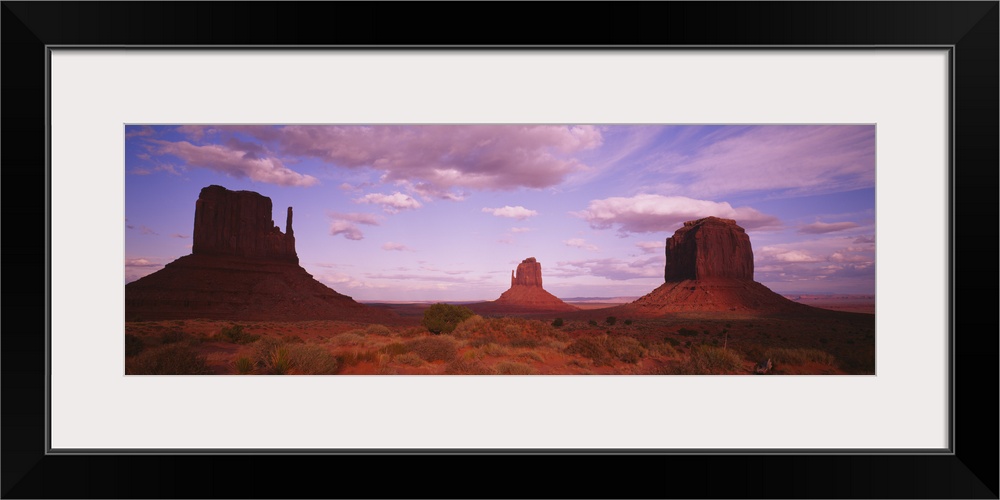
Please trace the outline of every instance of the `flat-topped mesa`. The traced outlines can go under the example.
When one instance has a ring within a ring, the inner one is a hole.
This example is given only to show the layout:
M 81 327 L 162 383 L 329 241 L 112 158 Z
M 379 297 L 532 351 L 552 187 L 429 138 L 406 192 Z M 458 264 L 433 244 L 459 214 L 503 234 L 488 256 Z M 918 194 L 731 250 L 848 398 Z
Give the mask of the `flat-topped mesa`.
M 542 288 L 542 281 L 541 264 L 533 257 L 529 257 L 521 262 L 516 269 L 516 274 L 512 269 L 511 286 L 517 285 Z
M 298 263 L 292 226 L 292 208 L 288 207 L 284 234 L 272 219 L 272 203 L 270 198 L 251 191 L 232 191 L 215 184 L 202 189 L 196 203 L 192 253 L 198 255 L 232 256 Z
M 744 229 L 738 225 L 735 220 L 715 217 L 708 217 L 697 220 L 688 221 L 667 240 L 665 252 L 666 260 L 664 276 L 665 282 L 678 282 L 687 280 L 724 279 L 753 281 L 754 273 L 754 263 L 750 240 Z

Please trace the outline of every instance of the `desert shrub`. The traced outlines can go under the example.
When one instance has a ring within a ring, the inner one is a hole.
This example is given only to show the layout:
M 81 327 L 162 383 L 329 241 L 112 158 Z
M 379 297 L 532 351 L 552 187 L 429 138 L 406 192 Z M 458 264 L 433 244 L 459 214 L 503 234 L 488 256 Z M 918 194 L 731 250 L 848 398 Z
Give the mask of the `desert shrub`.
M 325 348 L 321 346 L 313 344 L 290 344 L 283 348 L 287 351 L 288 368 L 299 374 L 328 375 L 336 374 L 340 367 L 338 360 Z
M 126 374 L 163 375 L 201 375 L 210 373 L 205 357 L 198 355 L 196 351 L 189 346 L 178 344 L 171 344 L 146 350 L 135 356 L 126 359 Z
M 624 322 L 625 325 L 630 325 L 634 322 L 630 319 L 626 319 Z
M 264 359 L 264 371 L 266 374 L 279 375 L 283 375 L 287 373 L 291 366 L 288 350 L 286 347 L 275 347 Z
M 263 337 L 249 345 L 249 356 L 259 367 L 263 367 L 266 363 L 266 359 L 270 356 L 271 352 L 284 343 L 280 340 L 272 337 Z
M 348 352 L 338 353 L 335 357 L 341 366 L 352 366 L 364 362 L 370 362 L 375 363 L 378 359 L 379 353 L 375 350 L 353 350 Z
M 496 371 L 484 365 L 480 362 L 476 360 L 470 360 L 463 358 L 458 358 L 448 363 L 445 367 L 444 373 L 452 375 L 495 375 Z
M 233 326 L 223 328 L 215 338 L 219 340 L 244 345 L 250 344 L 261 338 L 261 336 L 245 332 L 243 325 L 231 325 Z
M 493 367 L 497 374 L 504 375 L 533 375 L 538 373 L 536 369 L 526 364 L 515 362 L 503 361 L 498 363 Z
M 688 360 L 677 367 L 677 373 L 684 374 L 724 374 L 745 372 L 744 361 L 737 351 L 708 346 L 700 346 L 693 349 Z
M 680 341 L 676 339 L 668 337 L 667 337 L 662 340 L 667 343 L 674 347 L 676 347 L 680 345 Z
M 464 320 L 474 315 L 473 311 L 463 306 L 459 306 L 442 303 L 438 303 L 429 307 L 425 312 L 421 324 L 430 331 L 435 334 L 450 333 Z
M 242 374 L 249 374 L 253 372 L 255 367 L 255 362 L 248 357 L 240 357 L 233 361 L 233 367 L 237 373 Z
M 185 335 L 183 332 L 174 330 L 163 333 L 160 337 L 160 344 L 170 344 L 179 342 L 185 339 Z
M 125 356 L 127 357 L 136 355 L 143 351 L 145 344 L 141 338 L 135 335 L 129 334 L 125 334 L 124 344 L 125 350 Z
M 299 335 L 292 335 L 284 338 L 284 342 L 290 344 L 301 344 L 305 343 L 305 339 L 304 341 Z
M 414 326 L 405 329 L 399 333 L 399 337 L 410 338 L 423 335 L 427 332 L 426 328 L 418 326 Z
M 406 365 L 413 366 L 419 366 L 425 363 L 423 359 L 416 353 L 409 352 L 399 355 L 397 355 L 394 359 L 395 362 Z
M 649 351 L 657 355 L 669 358 L 677 358 L 681 356 L 671 344 L 667 343 L 655 343 L 649 346 Z
M 817 349 L 799 348 L 795 349 L 787 348 L 776 348 L 765 351 L 761 358 L 764 359 L 770 358 L 775 364 L 794 365 L 801 365 L 810 362 L 814 362 L 830 366 L 835 366 L 836 362 L 834 356 L 826 352 Z
M 460 322 L 452 332 L 452 335 L 457 338 L 468 338 L 481 333 L 484 328 L 487 328 L 487 320 L 478 315 L 474 315 Z
M 609 325 L 613 325 L 616 323 L 617 319 L 617 318 L 613 316 L 610 316 L 606 318 L 605 322 Z
M 391 329 L 386 326 L 379 324 L 370 324 L 365 329 L 365 333 L 369 335 L 373 335 L 388 336 L 392 333 Z
M 387 355 L 391 357 L 400 355 L 408 352 L 408 348 L 402 343 L 398 342 L 393 342 L 379 348 L 378 351 L 379 353 Z
M 545 359 L 542 355 L 535 351 L 526 351 L 518 354 L 518 358 L 523 358 L 529 360 L 540 362 L 544 362 Z
M 624 336 L 610 336 L 605 339 L 605 345 L 610 355 L 625 363 L 636 363 L 645 355 L 646 349 L 642 347 L 639 341 L 635 338 Z
M 564 324 L 564 320 L 561 318 L 555 318 L 551 324 L 554 327 L 559 328 L 557 327 L 562 327 Z
M 533 348 L 539 346 L 542 341 L 519 332 L 508 336 L 508 342 L 512 347 L 529 348 Z
M 612 364 L 612 358 L 605 345 L 604 340 L 607 338 L 603 335 L 599 337 L 587 336 L 579 338 L 570 344 L 564 351 L 568 354 L 576 354 L 590 359 L 598 366 Z
M 588 323 L 588 325 L 593 326 L 597 326 L 597 321 L 595 320 L 589 320 Z
M 690 337 L 697 336 L 698 332 L 696 330 L 685 328 L 680 328 L 677 332 L 679 335 L 684 336 Z
M 488 356 L 500 357 L 505 356 L 509 354 L 509 349 L 503 346 L 496 343 L 488 343 L 477 349 Z
M 330 338 L 329 342 L 336 346 L 355 346 L 364 344 L 365 338 L 362 334 L 356 333 L 361 330 L 352 330 L 334 336 Z
M 451 361 L 457 356 L 458 350 L 458 342 L 449 336 L 439 336 L 437 337 L 428 337 L 410 340 L 404 344 L 408 350 L 417 354 L 426 361 Z

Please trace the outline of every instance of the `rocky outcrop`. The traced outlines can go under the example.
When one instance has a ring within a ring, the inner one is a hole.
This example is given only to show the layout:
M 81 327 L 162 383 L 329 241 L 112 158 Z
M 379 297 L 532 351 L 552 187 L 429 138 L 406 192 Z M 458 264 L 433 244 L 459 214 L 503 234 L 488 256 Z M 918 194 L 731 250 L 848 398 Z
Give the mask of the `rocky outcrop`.
M 285 234 L 273 224 L 270 198 L 248 191 L 231 191 L 220 186 L 209 186 L 201 190 L 195 209 L 195 222 L 192 254 L 177 259 L 156 272 L 125 285 L 125 316 L 127 321 L 201 318 L 258 321 L 347 320 L 386 322 L 396 315 L 387 311 L 377 311 L 333 290 L 317 281 L 298 264 L 292 225 L 292 209 L 288 207 Z
M 750 314 L 769 313 L 783 314 L 812 313 L 815 309 L 792 301 L 772 291 L 765 286 L 753 280 L 753 255 L 749 236 L 734 220 L 714 217 L 708 217 L 687 222 L 666 241 L 664 278 L 665 283 L 648 294 L 631 303 L 620 307 L 620 314 L 651 317 L 683 312 L 701 312 Z
M 753 255 L 749 237 L 743 228 L 737 225 L 736 220 L 713 217 L 708 217 L 687 222 L 670 237 L 666 241 L 666 262 L 664 275 L 666 283 L 688 280 L 715 279 L 719 278 L 752 281 L 754 270 Z
M 231 191 L 221 186 L 213 185 L 202 189 L 196 202 L 192 254 L 200 255 L 231 256 L 298 263 L 292 226 L 292 208 L 288 207 L 285 234 L 272 221 L 272 202 L 269 198 L 252 191 Z
M 542 283 L 541 264 L 533 257 L 529 257 L 521 262 L 516 269 L 516 273 L 512 269 L 511 286 L 513 287 L 517 285 L 531 287 L 542 288 Z
M 471 309 L 481 314 L 526 313 L 572 311 L 578 310 L 577 307 L 567 304 L 542 288 L 542 279 L 541 264 L 533 257 L 529 257 L 518 264 L 516 270 L 512 271 L 511 282 L 511 287 L 506 291 L 495 301 L 468 305 Z

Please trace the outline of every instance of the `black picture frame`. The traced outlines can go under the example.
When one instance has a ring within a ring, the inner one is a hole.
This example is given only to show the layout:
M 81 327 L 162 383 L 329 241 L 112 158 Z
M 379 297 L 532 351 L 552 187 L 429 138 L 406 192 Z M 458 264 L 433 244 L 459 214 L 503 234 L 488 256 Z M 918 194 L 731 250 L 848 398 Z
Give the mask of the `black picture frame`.
M 998 200 L 998 94 L 1000 2 L 731 2 L 557 3 L 544 10 L 537 4 L 504 3 L 138 2 L 2 2 L 2 6 L 3 132 L 2 164 L 6 181 L 3 221 L 8 237 L 2 250 L 9 269 L 2 324 L 2 494 L 4 498 L 195 498 L 416 497 L 743 498 L 998 498 L 997 316 L 993 307 L 979 308 L 976 303 L 996 304 L 996 259 Z M 47 293 L 49 279 L 47 217 L 47 46 L 125 46 L 413 46 L 636 47 L 910 47 L 951 46 L 953 114 L 951 248 L 952 270 L 952 454 L 690 454 L 686 455 L 578 454 L 374 454 L 358 455 L 124 454 L 54 455 L 46 453 Z M 376 483 L 362 479 L 369 470 L 386 478 Z M 473 490 L 464 485 L 468 477 L 481 486 Z M 26 279 L 13 272 L 34 271 Z

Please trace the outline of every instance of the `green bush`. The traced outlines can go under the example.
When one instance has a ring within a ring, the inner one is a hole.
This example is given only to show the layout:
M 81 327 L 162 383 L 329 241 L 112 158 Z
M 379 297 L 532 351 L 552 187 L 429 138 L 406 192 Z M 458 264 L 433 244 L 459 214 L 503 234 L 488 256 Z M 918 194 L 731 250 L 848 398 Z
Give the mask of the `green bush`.
M 607 365 L 612 364 L 612 358 L 605 345 L 605 336 L 598 337 L 586 336 L 579 338 L 570 344 L 564 351 L 568 354 L 576 354 L 591 359 L 596 366 Z
M 564 324 L 564 320 L 561 318 L 557 318 L 550 324 L 554 327 L 562 327 Z
M 609 316 L 605 320 L 608 325 L 613 325 L 616 323 L 617 319 L 617 318 L 613 316 Z
M 421 324 L 431 332 L 436 334 L 447 333 L 454 331 L 458 324 L 474 315 L 473 311 L 463 306 L 458 306 L 442 303 L 438 303 L 429 307 L 424 313 L 423 319 Z

